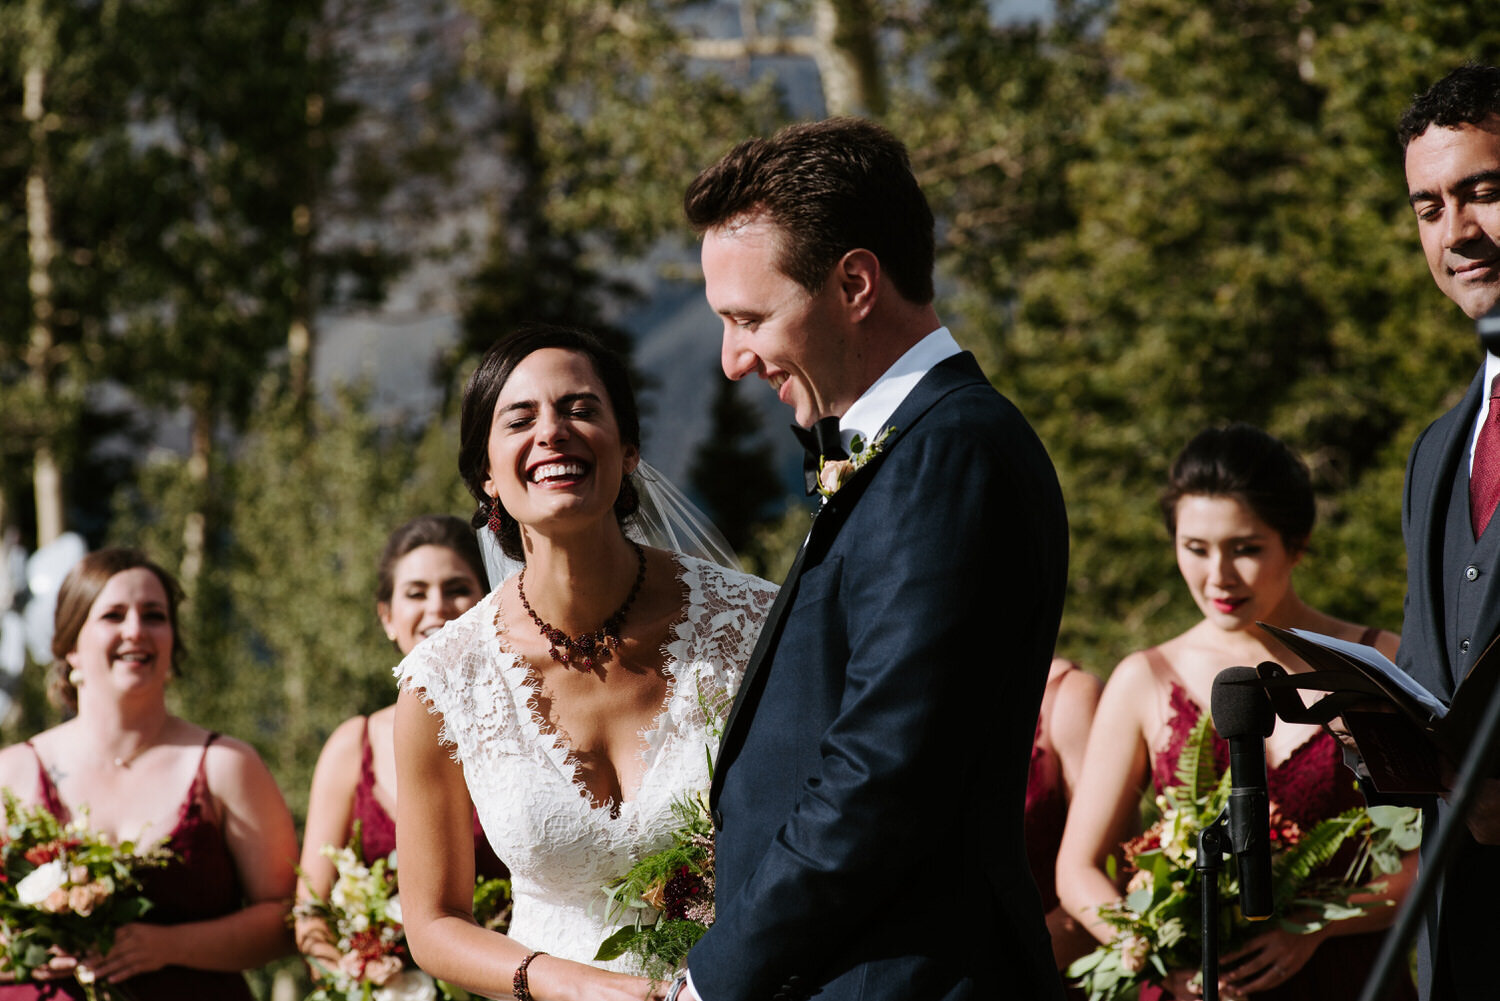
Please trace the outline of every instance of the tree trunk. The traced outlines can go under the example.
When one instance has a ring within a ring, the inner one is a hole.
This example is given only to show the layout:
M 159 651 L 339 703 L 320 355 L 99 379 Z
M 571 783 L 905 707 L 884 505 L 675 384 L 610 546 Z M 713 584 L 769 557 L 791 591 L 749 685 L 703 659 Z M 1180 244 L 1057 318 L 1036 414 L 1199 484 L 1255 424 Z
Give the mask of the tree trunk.
M 53 397 L 53 373 L 56 366 L 51 265 L 56 254 L 48 182 L 47 125 L 44 111 L 46 69 L 55 47 L 55 28 L 44 12 L 41 0 L 28 0 L 26 19 L 28 41 L 23 79 L 23 118 L 28 122 L 32 149 L 26 185 L 26 210 L 30 266 L 28 280 L 32 309 L 32 321 L 27 356 L 30 383 L 38 405 L 44 408 Z M 38 548 L 56 539 L 65 530 L 62 479 L 54 442 L 55 424 L 45 421 L 34 451 L 33 481 L 35 497 Z
M 830 115 L 857 115 L 882 116 L 888 108 L 875 31 L 874 12 L 870 0 L 816 0 L 814 7 L 814 36 L 818 43 L 814 55 L 822 81 L 826 107 Z
M 190 395 L 191 427 L 191 450 L 187 466 L 193 507 L 186 517 L 183 530 L 183 553 L 179 571 L 182 586 L 189 595 L 198 593 L 198 579 L 203 570 L 207 536 L 208 508 L 210 502 L 209 481 L 214 433 L 214 418 L 210 388 L 204 384 L 193 388 Z

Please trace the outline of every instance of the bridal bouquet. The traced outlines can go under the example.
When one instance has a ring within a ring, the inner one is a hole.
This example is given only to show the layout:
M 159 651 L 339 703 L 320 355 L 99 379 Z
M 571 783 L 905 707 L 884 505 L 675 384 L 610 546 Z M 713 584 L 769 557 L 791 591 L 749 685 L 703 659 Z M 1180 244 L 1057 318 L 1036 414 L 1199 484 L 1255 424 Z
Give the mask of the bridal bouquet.
M 0 834 L 0 967 L 24 983 L 57 952 L 80 957 L 109 950 L 117 929 L 142 917 L 153 905 L 140 894 L 140 871 L 166 864 L 173 857 L 163 844 L 141 849 L 131 842 L 118 842 L 87 827 L 87 813 L 64 825 L 43 806 L 23 807 L 9 790 L 3 790 L 5 828 Z M 84 969 L 74 974 L 89 998 L 109 998 L 115 993 L 106 983 L 95 983 Z
M 1201 874 L 1195 870 L 1198 831 L 1216 821 L 1228 801 L 1230 774 L 1218 775 L 1212 748 L 1213 732 L 1206 714 L 1195 727 L 1178 762 L 1177 783 L 1156 799 L 1160 817 L 1150 829 L 1124 846 L 1125 861 L 1132 873 L 1123 900 L 1100 909 L 1100 916 L 1119 931 L 1114 939 L 1071 965 L 1067 976 L 1077 980 L 1092 1001 L 1134 997 L 1143 983 L 1161 981 L 1171 969 L 1195 969 L 1201 966 Z M 1402 854 L 1420 843 L 1420 811 L 1391 807 L 1357 808 L 1321 821 L 1307 831 L 1281 816 L 1273 802 L 1271 816 L 1273 904 L 1283 930 L 1304 934 L 1319 930 L 1331 922 L 1362 915 L 1368 907 L 1350 902 L 1351 895 L 1379 888 L 1364 881 L 1370 870 L 1389 875 L 1400 868 Z M 1258 930 L 1238 913 L 1238 878 L 1232 858 L 1217 873 L 1221 907 L 1218 933 L 1221 952 L 1232 951 L 1255 935 Z M 1355 856 L 1342 876 L 1329 876 L 1321 869 L 1347 841 L 1357 846 Z
M 340 959 L 331 970 L 314 960 L 322 975 L 322 983 L 305 1001 L 468 1001 L 468 992 L 435 979 L 411 965 L 405 940 L 397 882 L 396 852 L 367 865 L 358 850 L 359 834 L 357 828 L 347 847 L 324 846 L 321 853 L 333 861 L 337 876 L 326 900 L 317 897 L 297 905 L 293 916 L 318 918 L 326 922 L 335 937 Z M 475 921 L 486 927 L 502 927 L 509 920 L 510 888 L 507 879 L 480 880 L 475 884 Z
M 644 975 L 657 980 L 667 980 L 684 962 L 688 952 L 714 921 L 714 846 L 706 794 L 700 793 L 672 805 L 682 825 L 673 832 L 673 845 L 641 858 L 626 874 L 605 888 L 610 901 L 607 917 L 611 922 L 630 921 L 602 943 L 594 960 L 608 961 L 630 953 L 639 960 Z

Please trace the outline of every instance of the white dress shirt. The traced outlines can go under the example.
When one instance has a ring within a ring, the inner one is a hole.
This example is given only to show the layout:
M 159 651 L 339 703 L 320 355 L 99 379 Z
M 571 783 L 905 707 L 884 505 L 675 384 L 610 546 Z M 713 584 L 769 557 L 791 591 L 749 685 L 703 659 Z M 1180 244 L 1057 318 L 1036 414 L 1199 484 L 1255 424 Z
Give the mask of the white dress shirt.
M 1480 430 L 1484 423 L 1489 412 L 1490 402 L 1489 398 L 1490 388 L 1496 376 L 1500 374 L 1500 356 L 1487 352 L 1486 355 L 1482 404 L 1479 408 L 1470 438 L 1469 461 L 1471 476 L 1474 457 L 1474 450 Z
M 901 404 L 926 374 L 936 365 L 962 350 L 944 325 L 927 335 L 905 353 L 863 393 L 840 419 L 840 434 L 843 445 L 848 450 L 854 436 L 858 434 L 867 442 L 880 433 Z

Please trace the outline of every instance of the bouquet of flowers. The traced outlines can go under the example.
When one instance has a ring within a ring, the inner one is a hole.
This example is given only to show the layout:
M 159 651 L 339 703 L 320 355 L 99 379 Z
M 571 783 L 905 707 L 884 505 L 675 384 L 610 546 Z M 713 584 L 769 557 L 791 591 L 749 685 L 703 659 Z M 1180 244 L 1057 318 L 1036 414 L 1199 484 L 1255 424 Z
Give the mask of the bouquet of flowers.
M 317 897 L 296 906 L 294 916 L 314 917 L 325 921 L 335 937 L 340 960 L 331 970 L 315 960 L 323 980 L 306 1001 L 468 1001 L 470 995 L 464 990 L 435 979 L 411 965 L 402 923 L 395 852 L 366 865 L 358 848 L 360 832 L 356 828 L 347 847 L 323 846 L 322 853 L 334 862 L 336 877 L 327 900 Z M 510 910 L 510 884 L 508 879 L 480 880 L 476 882 L 474 916 L 482 926 L 502 929 L 508 922 Z
M 666 980 L 683 964 L 688 952 L 714 921 L 714 847 L 706 794 L 701 793 L 672 804 L 682 825 L 673 832 L 673 845 L 641 858 L 625 875 L 604 888 L 610 900 L 608 919 L 612 922 L 631 920 L 602 943 L 594 960 L 607 961 L 629 953 L 637 958 L 645 975 L 656 980 Z
M 140 893 L 139 874 L 143 869 L 165 865 L 173 856 L 162 844 L 143 849 L 88 829 L 86 812 L 64 825 L 43 806 L 23 807 L 9 790 L 3 790 L 5 828 L 0 834 L 0 967 L 24 983 L 58 952 L 77 957 L 108 951 L 117 929 L 142 917 L 152 906 Z M 109 998 L 119 993 L 81 969 L 75 975 L 89 998 Z
M 1100 909 L 1100 916 L 1120 932 L 1113 940 L 1069 966 L 1068 976 L 1077 980 L 1092 1001 L 1134 997 L 1144 982 L 1160 982 L 1170 970 L 1201 967 L 1201 875 L 1195 868 L 1198 832 L 1218 819 L 1228 800 L 1231 775 L 1217 775 L 1210 719 L 1206 714 L 1194 728 L 1178 762 L 1177 783 L 1156 799 L 1160 817 L 1150 829 L 1124 846 L 1123 853 L 1131 874 L 1124 899 Z M 1273 905 L 1283 930 L 1305 934 L 1366 912 L 1367 907 L 1351 902 L 1351 895 L 1379 889 L 1365 880 L 1370 870 L 1389 875 L 1400 868 L 1402 854 L 1420 843 L 1420 811 L 1391 807 L 1357 808 L 1321 821 L 1307 831 L 1282 816 L 1273 802 L 1271 812 Z M 1232 951 L 1253 936 L 1257 929 L 1238 913 L 1238 879 L 1235 867 L 1228 863 L 1217 872 L 1220 908 L 1219 942 L 1221 951 Z M 1342 876 L 1329 876 L 1323 868 L 1347 841 L 1359 848 Z

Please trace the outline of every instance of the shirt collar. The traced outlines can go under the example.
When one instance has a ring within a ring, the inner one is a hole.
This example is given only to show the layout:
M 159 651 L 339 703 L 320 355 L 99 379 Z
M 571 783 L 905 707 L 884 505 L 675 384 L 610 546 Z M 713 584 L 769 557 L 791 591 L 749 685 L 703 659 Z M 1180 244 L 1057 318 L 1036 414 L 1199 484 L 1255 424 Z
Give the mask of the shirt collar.
M 840 419 L 840 435 L 846 450 L 856 433 L 867 441 L 884 429 L 891 416 L 926 374 L 936 365 L 962 350 L 944 325 L 927 335 L 906 352 L 863 393 Z

